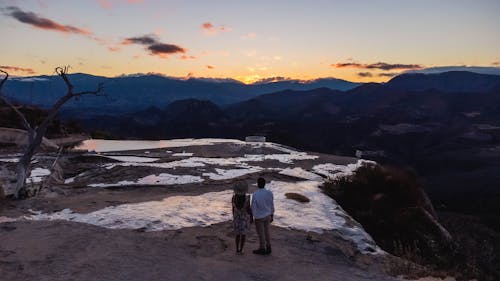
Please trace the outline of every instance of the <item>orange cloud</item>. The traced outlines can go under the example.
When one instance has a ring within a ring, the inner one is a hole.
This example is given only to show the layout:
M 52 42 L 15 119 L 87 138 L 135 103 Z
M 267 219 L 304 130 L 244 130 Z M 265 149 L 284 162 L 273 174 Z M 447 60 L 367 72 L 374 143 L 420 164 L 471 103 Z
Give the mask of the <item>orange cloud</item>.
M 214 69 L 215 67 L 211 65 L 210 65 L 205 66 L 209 69 Z
M 191 55 L 182 55 L 181 58 L 183 60 L 196 59 L 196 57 Z
M 202 23 L 200 27 L 202 29 L 206 35 L 214 35 L 220 32 L 227 32 L 232 31 L 232 28 L 223 25 L 218 27 L 217 27 L 213 24 L 209 22 L 204 22 L 206 23 Z
M 23 72 L 27 74 L 35 74 L 36 72 L 31 68 L 26 68 L 15 66 L 10 66 L 0 65 L 0 69 L 1 69 L 8 72 L 8 71 L 15 72 Z
M 33 27 L 45 30 L 50 30 L 65 33 L 70 33 L 88 36 L 92 35 L 92 32 L 89 30 L 68 25 L 64 25 L 56 22 L 47 18 L 42 17 L 32 12 L 25 12 L 16 7 L 9 7 L 5 9 L 9 11 L 8 15 L 12 17 L 20 22 L 33 26 Z
M 108 47 L 108 50 L 111 52 L 117 52 L 121 50 L 121 48 L 119 47 Z
M 214 28 L 214 25 L 213 24 L 209 22 L 206 22 L 201 25 L 201 26 L 204 30 L 205 29 L 209 30 Z

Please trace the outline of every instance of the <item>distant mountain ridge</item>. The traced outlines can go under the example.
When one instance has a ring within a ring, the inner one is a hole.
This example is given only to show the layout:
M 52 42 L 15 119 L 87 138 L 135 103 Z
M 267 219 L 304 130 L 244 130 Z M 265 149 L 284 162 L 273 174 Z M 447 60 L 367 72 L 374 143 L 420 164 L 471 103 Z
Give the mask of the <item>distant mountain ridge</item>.
M 445 92 L 480 92 L 482 93 L 489 92 L 500 86 L 500 75 L 481 74 L 472 72 L 462 71 L 451 71 L 435 74 L 413 73 L 402 74 L 391 79 L 386 85 L 387 88 L 400 90 L 413 91 L 435 90 Z
M 127 132 L 126 128 L 121 128 L 118 123 L 126 124 L 126 127 L 141 127 L 142 122 L 135 123 L 137 118 L 145 120 L 153 126 L 153 120 L 161 120 L 157 125 L 162 129 L 156 130 L 157 138 L 170 138 L 176 129 L 170 127 L 176 124 L 195 128 L 196 134 L 202 136 L 206 127 L 218 125 L 222 137 L 241 137 L 238 132 L 248 132 L 274 135 L 273 129 L 278 131 L 284 128 L 294 128 L 293 124 L 300 123 L 305 131 L 316 130 L 318 126 L 343 128 L 357 134 L 373 133 L 378 128 L 372 124 L 425 123 L 440 123 L 455 118 L 455 123 L 468 114 L 478 113 L 473 120 L 478 123 L 487 123 L 495 126 L 500 125 L 500 109 L 496 106 L 500 100 L 500 76 L 461 72 L 449 72 L 440 74 L 404 74 L 382 84 L 372 83 L 362 85 L 348 91 L 333 90 L 328 88 L 319 88 L 305 91 L 285 90 L 263 95 L 222 107 L 207 99 L 191 99 L 181 100 L 171 103 L 167 107 L 156 105 L 147 110 L 107 119 L 110 123 L 100 122 L 99 129 L 109 129 L 118 135 Z M 328 149 L 335 146 L 336 140 L 332 140 L 328 146 L 322 146 L 321 142 L 309 148 L 319 150 Z M 132 134 L 128 132 L 125 137 L 141 137 L 141 134 Z M 366 120 L 358 124 L 365 128 L 357 130 L 355 128 L 359 120 Z M 89 125 L 96 123 L 102 116 L 94 119 Z M 133 118 L 128 122 L 123 122 L 124 118 Z M 316 133 L 311 133 L 309 137 L 314 137 Z M 191 136 L 188 130 L 186 137 Z M 175 137 L 183 137 L 176 133 Z M 471 120 L 465 119 L 468 124 Z
M 327 78 L 308 81 L 290 80 L 246 85 L 238 81 L 230 79 L 221 79 L 199 78 L 181 79 L 155 75 L 131 75 L 112 78 L 96 76 L 80 73 L 68 75 L 70 80 L 75 86 L 76 90 L 93 90 L 100 82 L 104 83 L 104 92 L 108 98 L 88 96 L 69 102 L 63 110 L 77 109 L 86 114 L 100 114 L 105 112 L 111 114 L 117 114 L 141 110 L 151 106 L 162 107 L 174 101 L 192 98 L 212 101 L 218 105 L 223 106 L 247 100 L 262 94 L 289 89 L 298 90 L 308 90 L 321 87 L 326 87 L 343 91 L 351 89 L 361 84 L 338 79 Z M 62 80 L 57 76 L 36 76 L 10 79 L 5 86 L 5 94 L 20 103 L 45 107 L 52 105 L 56 99 L 64 94 L 66 89 Z
M 155 75 L 130 75 L 110 78 L 80 73 L 69 75 L 71 80 L 77 90 L 93 90 L 100 82 L 104 83 L 106 97 L 98 97 L 88 96 L 69 102 L 63 109 L 63 113 L 71 114 L 76 111 L 87 116 L 107 114 L 117 115 L 140 111 L 152 106 L 161 108 L 177 100 L 190 99 L 208 100 L 219 106 L 225 107 L 251 100 L 261 95 L 270 94 L 289 90 L 303 92 L 323 88 L 352 94 L 394 91 L 425 91 L 434 90 L 442 92 L 455 92 L 459 93 L 470 92 L 484 93 L 500 88 L 500 75 L 491 75 L 460 71 L 452 71 L 435 74 L 407 73 L 395 77 L 386 83 L 353 83 L 348 81 L 332 78 L 325 78 L 308 81 L 290 80 L 271 82 L 264 82 L 247 85 L 233 79 L 222 79 L 200 78 L 181 79 Z M 5 93 L 18 103 L 47 107 L 53 104 L 56 99 L 65 93 L 65 85 L 58 76 L 37 76 L 11 79 L 5 84 Z M 301 97 L 283 96 L 283 102 L 293 104 L 292 100 L 298 101 Z M 264 100 L 258 99 L 255 102 Z

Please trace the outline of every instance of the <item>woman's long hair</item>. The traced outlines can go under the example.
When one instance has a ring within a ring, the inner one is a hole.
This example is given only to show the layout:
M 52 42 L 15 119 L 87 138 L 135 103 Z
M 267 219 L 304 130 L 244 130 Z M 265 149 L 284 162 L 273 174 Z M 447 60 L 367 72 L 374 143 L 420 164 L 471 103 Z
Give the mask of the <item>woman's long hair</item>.
M 245 204 L 246 194 L 248 190 L 248 186 L 245 181 L 238 181 L 233 187 L 233 189 L 235 193 L 234 202 L 234 204 L 237 209 L 241 209 L 243 208 Z
M 244 207 L 246 196 L 245 194 L 236 194 L 234 198 L 235 207 L 238 209 L 242 209 Z

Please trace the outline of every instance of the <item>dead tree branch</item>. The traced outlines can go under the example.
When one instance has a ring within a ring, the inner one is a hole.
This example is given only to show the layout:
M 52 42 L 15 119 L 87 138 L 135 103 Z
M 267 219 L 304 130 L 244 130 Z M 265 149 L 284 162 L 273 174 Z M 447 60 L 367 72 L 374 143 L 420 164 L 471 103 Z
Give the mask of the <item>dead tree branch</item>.
M 9 107 L 15 111 L 22 121 L 24 126 L 28 132 L 29 140 L 28 144 L 18 164 L 18 168 L 16 188 L 14 196 L 17 198 L 25 196 L 28 194 L 25 187 L 27 177 L 30 172 L 30 166 L 31 160 L 39 147 L 48 128 L 53 119 L 64 104 L 73 98 L 78 98 L 85 95 L 98 95 L 102 94 L 104 84 L 100 83 L 95 91 L 90 91 L 74 92 L 74 87 L 67 75 L 69 67 L 58 67 L 54 70 L 63 80 L 68 88 L 66 94 L 56 101 L 56 102 L 49 111 L 47 116 L 43 120 L 41 124 L 33 129 L 22 112 L 21 112 L 9 101 L 4 97 L 2 90 L 5 82 L 9 76 L 7 72 L 0 70 L 5 76 L 0 83 L 0 100 L 4 101 Z
M 20 112 L 17 107 L 12 104 L 5 96 L 3 92 L 3 88 L 4 84 L 7 80 L 9 78 L 9 74 L 6 72 L 0 69 L 1 74 L 2 73 L 6 75 L 5 76 L 0 83 L 0 100 L 1 100 L 16 113 L 21 120 L 22 123 L 24 128 L 25 128 L 28 133 L 29 137 L 31 138 L 33 134 L 32 133 L 33 130 L 23 113 Z
M 86 91 L 74 93 L 74 87 L 67 76 L 68 71 L 68 67 L 57 67 L 55 70 L 58 75 L 63 79 L 67 87 L 67 91 L 66 95 L 60 98 L 53 106 L 49 112 L 48 116 L 44 119 L 37 131 L 41 128 L 45 126 L 47 127 L 58 112 L 61 107 L 72 98 L 77 98 L 84 95 L 101 95 L 103 91 L 104 87 L 103 88 L 103 83 L 99 83 L 95 91 Z

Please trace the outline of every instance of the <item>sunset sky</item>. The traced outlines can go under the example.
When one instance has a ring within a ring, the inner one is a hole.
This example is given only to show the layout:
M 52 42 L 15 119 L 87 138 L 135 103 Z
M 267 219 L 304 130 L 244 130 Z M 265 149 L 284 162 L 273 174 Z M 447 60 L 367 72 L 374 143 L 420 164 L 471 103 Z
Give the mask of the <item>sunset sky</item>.
M 354 81 L 385 81 L 397 73 L 408 70 L 428 67 L 461 65 L 478 66 L 500 66 L 500 0 L 380 0 L 350 1 L 321 0 L 309 1 L 288 0 L 220 1 L 102 0 L 36 0 L 30 1 L 0 0 L 0 67 L 14 75 L 24 76 L 53 74 L 55 66 L 70 65 L 72 71 L 108 76 L 150 72 L 179 77 L 203 77 L 232 78 L 247 82 L 272 77 L 288 77 L 296 79 L 311 79 L 323 77 L 334 77 Z

